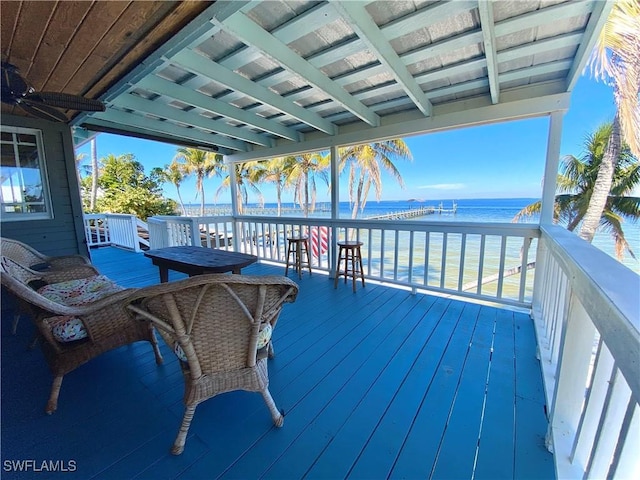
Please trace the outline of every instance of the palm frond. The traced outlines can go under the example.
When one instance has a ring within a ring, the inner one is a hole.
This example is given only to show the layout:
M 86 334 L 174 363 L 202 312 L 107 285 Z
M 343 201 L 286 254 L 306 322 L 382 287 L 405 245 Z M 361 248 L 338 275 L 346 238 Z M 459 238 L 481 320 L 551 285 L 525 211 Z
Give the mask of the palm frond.
M 539 214 L 541 211 L 541 200 L 533 203 L 526 206 L 517 213 L 512 219 L 512 223 L 517 223 L 525 217 L 530 217 Z
M 604 213 L 601 222 L 601 226 L 602 230 L 609 232 L 614 242 L 616 257 L 621 261 L 624 257 L 624 252 L 627 251 L 634 259 L 636 258 L 634 253 L 625 237 L 622 225 L 622 219 L 617 215 L 609 211 Z

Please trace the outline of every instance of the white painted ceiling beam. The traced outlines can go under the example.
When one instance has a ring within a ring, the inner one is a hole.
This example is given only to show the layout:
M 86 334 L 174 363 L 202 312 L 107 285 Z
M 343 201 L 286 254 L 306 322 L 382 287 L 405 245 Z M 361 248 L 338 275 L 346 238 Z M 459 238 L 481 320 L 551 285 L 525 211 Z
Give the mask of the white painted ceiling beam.
M 524 78 L 566 71 L 570 69 L 573 63 L 571 59 L 563 60 L 554 62 L 550 62 L 534 66 L 506 72 L 500 75 L 501 80 L 506 83 L 507 82 Z
M 589 14 L 593 8 L 593 0 L 572 0 L 572 1 L 548 7 L 505 20 L 500 22 L 495 25 L 495 36 L 499 37 L 551 23 L 562 19 L 585 15 Z
M 562 61 L 545 63 L 545 64 L 519 69 L 502 74 L 501 78 L 503 82 L 507 82 L 524 78 L 558 72 L 568 71 L 572 64 L 572 60 L 564 60 Z M 434 90 L 430 92 L 432 98 L 436 98 L 448 94 L 456 94 L 468 89 L 484 87 L 488 86 L 488 82 L 485 78 L 468 81 Z M 411 103 L 413 103 L 405 97 L 389 101 L 381 102 L 369 106 L 376 112 L 390 108 L 403 107 Z M 334 122 L 344 120 L 348 115 L 343 113 L 326 117 Z
M 274 146 L 274 140 L 272 138 L 252 132 L 246 129 L 232 126 L 223 121 L 214 120 L 203 116 L 192 111 L 188 112 L 157 101 L 147 99 L 131 94 L 127 94 L 119 97 L 112 102 L 115 106 L 149 114 L 181 123 L 185 125 L 220 134 L 230 137 L 225 145 L 236 150 L 246 150 L 247 148 L 243 142 L 249 142 L 264 146 Z M 234 140 L 234 138 L 244 141 Z
M 398 83 L 415 104 L 419 110 L 427 116 L 431 115 L 432 105 L 407 69 L 398 55 L 389 43 L 384 38 L 379 28 L 370 16 L 362 4 L 358 2 L 347 2 L 333 1 L 332 5 L 338 10 L 363 42 L 368 46 L 370 50 L 393 76 Z
M 404 17 L 380 28 L 384 36 L 389 41 L 404 35 L 413 30 L 431 25 L 443 20 L 449 16 L 475 7 L 477 3 L 473 1 L 457 1 L 453 2 L 445 2 L 421 10 L 411 15 Z M 365 48 L 362 42 L 358 37 L 321 52 L 312 55 L 305 59 L 313 66 L 320 69 L 338 60 L 343 59 L 361 52 Z M 290 74 L 287 70 L 276 72 L 261 79 L 259 83 L 264 86 L 270 87 L 286 81 Z M 287 29 L 292 24 L 297 26 L 297 19 L 295 18 L 289 22 L 273 31 L 273 36 L 285 43 L 290 43 L 295 40 Z M 219 62 L 225 66 L 232 69 L 241 67 L 249 63 L 242 56 L 241 52 L 237 52 Z M 459 48 L 466 45 L 477 36 L 476 43 L 482 40 L 481 32 L 464 37 L 465 45 L 459 44 Z M 327 8 L 335 15 L 336 10 L 323 3 L 323 8 L 317 12 L 322 15 L 328 15 Z M 452 45 L 445 41 L 438 50 L 442 54 Z M 304 22 L 308 32 L 309 22 Z M 318 28 L 314 19 L 314 29 Z M 405 64 L 414 63 L 405 61 Z M 365 5 L 372 2 L 364 2 Z
M 120 125 L 120 130 L 125 126 L 133 127 L 157 136 L 162 135 L 168 135 L 174 138 L 182 138 L 201 143 L 205 146 L 225 146 L 226 148 L 229 139 L 221 135 L 206 133 L 199 129 L 184 127 L 168 121 L 157 120 L 132 113 L 111 109 L 104 112 L 95 112 L 94 117 Z M 237 150 L 236 148 L 228 147 L 232 150 Z M 247 151 L 247 146 L 242 150 Z
M 309 25 L 312 24 L 315 30 L 339 19 L 337 12 L 326 3 L 322 4 L 318 4 L 270 32 L 275 37 L 282 42 L 288 44 L 309 33 Z M 234 70 L 241 68 L 250 63 L 259 59 L 262 55 L 259 49 L 251 46 L 248 46 L 223 59 L 219 63 L 229 69 Z M 214 26 L 217 31 L 221 28 L 219 24 Z M 222 21 L 225 19 L 218 19 Z
M 168 97 L 193 106 L 245 124 L 250 126 L 293 141 L 303 141 L 303 135 L 296 131 L 286 127 L 277 122 L 270 121 L 264 118 L 204 94 L 182 85 L 177 84 L 157 76 L 151 75 L 138 82 L 137 87 Z
M 528 55 L 535 55 L 542 52 L 554 50 L 577 45 L 579 44 L 582 38 L 582 33 L 572 33 L 534 42 L 533 44 L 524 44 L 520 46 L 498 52 L 497 57 L 499 63 L 520 59 Z
M 554 39 L 545 40 L 537 42 L 537 50 L 526 44 L 498 53 L 498 62 L 504 62 L 522 57 L 526 55 L 531 55 L 577 44 L 582 36 L 579 32 Z M 486 58 L 476 58 L 448 67 L 435 70 L 413 77 L 420 85 L 450 76 L 476 70 L 486 66 Z M 363 92 L 356 92 L 352 95 L 364 102 L 369 98 L 380 95 L 393 90 L 394 86 L 385 85 L 374 89 L 368 89 Z M 303 91 L 284 96 L 292 101 L 304 99 L 307 94 Z M 350 114 L 346 113 L 327 117 L 333 121 L 346 119 Z M 381 65 L 371 67 L 365 67 L 364 71 L 369 72 L 370 76 L 374 75 L 378 68 L 383 69 Z M 346 75 L 335 80 L 340 85 L 347 85 L 350 75 Z M 310 106 L 308 110 L 321 110 L 323 106 Z M 505 72 L 506 78 L 512 80 L 517 77 Z M 380 104 L 379 108 L 371 106 L 376 111 L 386 108 L 384 104 Z M 545 73 L 551 73 L 551 69 L 547 65 Z M 530 75 L 522 75 L 516 78 L 523 78 Z M 564 71 L 567 67 L 563 66 L 559 69 Z
M 92 132 L 107 132 L 129 136 L 143 138 L 154 141 L 159 141 L 172 144 L 178 146 L 192 147 L 209 151 L 215 151 L 226 156 L 235 152 L 223 147 L 214 146 L 208 142 L 192 140 L 179 135 L 172 135 L 168 133 L 162 134 L 148 130 L 131 126 L 124 127 L 119 123 L 93 117 L 82 125 Z
M 290 155 L 302 152 L 327 150 L 332 145 L 342 146 L 403 137 L 462 127 L 545 115 L 553 111 L 566 110 L 569 106 L 570 95 L 565 93 L 549 94 L 542 98 L 535 96 L 526 88 L 512 94 L 504 93 L 510 102 L 493 105 L 485 103 L 474 108 L 473 103 L 467 100 L 440 106 L 434 104 L 434 115 L 430 117 L 411 115 L 397 115 L 401 118 L 408 117 L 405 121 L 387 118 L 381 127 L 355 128 L 349 130 L 350 125 L 342 128 L 340 133 L 332 137 L 320 135 L 301 144 L 279 141 L 277 146 L 272 149 L 257 149 L 248 153 L 236 153 L 227 157 L 228 162 L 239 162 Z M 559 82 L 549 85 L 550 91 L 562 88 Z
M 273 108 L 289 115 L 317 129 L 329 134 L 334 134 L 336 130 L 335 126 L 318 115 L 292 103 L 268 89 L 257 84 L 246 78 L 227 69 L 205 57 L 190 50 L 184 50 L 173 56 L 173 61 L 187 70 L 206 76 L 230 89 L 238 91 L 262 103 L 269 105 Z
M 231 33 L 246 44 L 261 49 L 265 54 L 296 75 L 304 75 L 305 81 L 324 92 L 345 108 L 370 125 L 379 125 L 380 121 L 378 116 L 361 103 L 354 99 L 343 89 L 334 83 L 325 75 L 293 51 L 285 44 L 271 35 L 243 14 L 238 13 L 230 17 L 222 24 L 222 28 Z
M 478 2 L 474 1 L 455 0 L 457 1 L 440 2 L 421 9 L 411 14 L 400 18 L 382 27 L 381 30 L 387 40 L 389 41 L 405 35 L 409 33 L 435 24 L 447 18 L 476 8 Z
M 484 53 L 486 58 L 487 75 L 488 75 L 491 98 L 493 104 L 497 104 L 499 101 L 500 88 L 499 84 L 496 48 L 496 41 L 494 27 L 493 5 L 491 0 L 479 0 L 478 7 L 483 38 Z

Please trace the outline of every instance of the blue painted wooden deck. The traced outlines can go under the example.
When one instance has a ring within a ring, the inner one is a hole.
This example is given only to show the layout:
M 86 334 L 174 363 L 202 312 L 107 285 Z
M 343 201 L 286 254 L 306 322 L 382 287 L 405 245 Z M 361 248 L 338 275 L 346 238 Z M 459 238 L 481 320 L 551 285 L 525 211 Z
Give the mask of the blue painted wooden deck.
M 75 462 L 75 478 L 119 479 L 306 478 L 429 478 L 442 479 L 555 478 L 552 455 L 543 447 L 546 424 L 540 369 L 536 359 L 533 324 L 526 314 L 369 284 L 355 293 L 342 283 L 336 291 L 328 276 L 316 273 L 301 280 L 297 303 L 286 305 L 274 334 L 276 357 L 269 361 L 271 393 L 285 415 L 284 428 L 275 429 L 261 397 L 256 393 L 234 392 L 214 398 L 198 406 L 183 455 L 175 457 L 169 453 L 182 417 L 182 379 L 177 360 L 163 343 L 164 365 L 156 367 L 150 345 L 141 343 L 111 351 L 68 375 L 63 383 L 57 412 L 50 417 L 43 413 L 52 380 L 39 349 L 26 350 L 34 329 L 26 318 L 21 321 L 16 337 L 11 335 L 8 302 L 3 301 L 2 338 L 2 478 L 60 478 L 60 473 L 17 473 L 7 468 L 7 461 L 22 460 Z M 143 255 L 112 248 L 92 250 L 93 263 L 104 273 L 125 286 L 144 286 L 158 282 L 158 271 Z M 242 270 L 247 274 L 270 273 L 283 274 L 284 268 L 260 264 Z M 171 280 L 184 277 L 172 271 Z

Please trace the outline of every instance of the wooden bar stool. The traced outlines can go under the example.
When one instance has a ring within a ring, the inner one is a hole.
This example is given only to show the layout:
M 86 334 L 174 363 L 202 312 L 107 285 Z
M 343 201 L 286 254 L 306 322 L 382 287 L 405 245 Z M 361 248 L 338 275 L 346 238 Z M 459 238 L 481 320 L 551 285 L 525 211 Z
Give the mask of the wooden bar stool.
M 302 271 L 303 267 L 307 267 L 311 276 L 311 270 L 309 256 L 308 237 L 304 236 L 300 236 L 298 237 L 291 237 L 287 238 L 288 243 L 287 250 L 287 262 L 285 272 L 285 276 L 287 276 L 291 258 L 293 254 L 293 266 L 296 270 L 300 279 L 302 278 Z
M 352 276 L 353 292 L 356 292 L 356 277 L 359 276 L 362 282 L 363 288 L 365 285 L 361 253 L 362 242 L 354 241 L 345 241 L 336 243 L 339 247 L 338 260 L 334 282 L 334 288 L 337 288 L 338 280 L 341 275 L 344 275 L 346 284 L 348 276 Z M 340 269 L 341 262 L 344 258 L 345 263 L 343 273 Z M 349 268 L 349 261 L 351 261 L 351 268 Z

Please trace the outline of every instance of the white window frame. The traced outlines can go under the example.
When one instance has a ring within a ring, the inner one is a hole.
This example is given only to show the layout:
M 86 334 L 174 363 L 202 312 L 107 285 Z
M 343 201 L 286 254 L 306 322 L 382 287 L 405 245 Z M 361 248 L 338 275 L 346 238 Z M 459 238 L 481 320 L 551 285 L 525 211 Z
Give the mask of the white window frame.
M 11 221 L 48 220 L 54 218 L 49 185 L 48 172 L 43 145 L 42 130 L 36 129 L 1 125 L 0 130 L 3 133 L 12 133 L 12 139 L 10 142 L 0 139 L 0 143 L 5 145 L 9 144 L 13 146 L 14 156 L 18 168 L 21 168 L 19 164 L 20 158 L 18 152 L 18 145 L 34 145 L 31 143 L 18 142 L 17 135 L 33 135 L 35 138 L 35 145 L 38 155 L 38 163 L 43 195 L 44 199 L 42 203 L 45 208 L 45 212 L 9 212 L 5 211 L 5 207 L 12 204 L 28 205 L 26 201 L 18 202 L 5 201 L 3 191 L 0 189 L 0 215 L 2 222 Z M 22 179 L 22 171 L 18 175 Z M 2 168 L 0 165 L 0 178 Z M 1 184 L 0 188 L 5 188 Z

